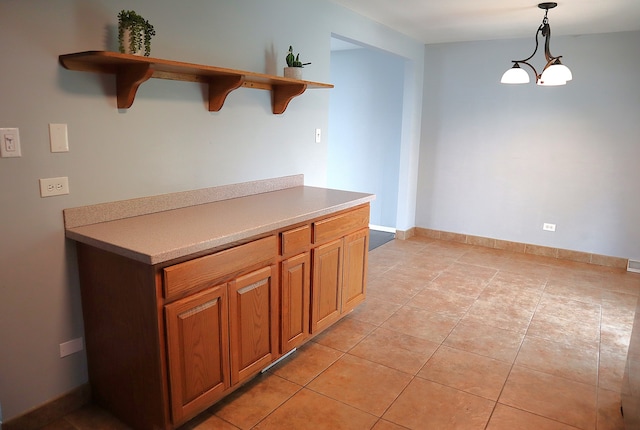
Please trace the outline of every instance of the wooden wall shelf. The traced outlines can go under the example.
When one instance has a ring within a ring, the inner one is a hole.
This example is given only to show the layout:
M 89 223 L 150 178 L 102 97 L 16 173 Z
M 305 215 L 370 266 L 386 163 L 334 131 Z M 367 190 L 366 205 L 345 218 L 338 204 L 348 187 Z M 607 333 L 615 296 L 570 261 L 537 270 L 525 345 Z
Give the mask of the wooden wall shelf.
M 117 106 L 121 109 L 128 109 L 133 103 L 138 87 L 144 82 L 151 78 L 196 82 L 208 84 L 209 102 L 209 111 L 220 111 L 228 94 L 239 87 L 270 90 L 272 94 L 272 110 L 274 114 L 283 114 L 291 100 L 309 88 L 333 88 L 332 84 L 319 83 L 257 73 L 211 66 L 201 65 L 107 51 L 87 51 L 58 56 L 59 60 L 64 69 L 112 74 L 116 76 Z

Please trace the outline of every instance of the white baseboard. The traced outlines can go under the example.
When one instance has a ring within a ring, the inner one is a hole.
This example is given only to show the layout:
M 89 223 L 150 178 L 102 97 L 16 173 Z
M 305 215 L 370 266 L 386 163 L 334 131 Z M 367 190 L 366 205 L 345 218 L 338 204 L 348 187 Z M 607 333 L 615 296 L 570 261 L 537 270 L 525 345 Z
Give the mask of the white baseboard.
M 381 226 L 377 225 L 369 224 L 369 228 L 372 230 L 382 231 L 392 233 L 396 233 L 396 228 L 390 227 Z

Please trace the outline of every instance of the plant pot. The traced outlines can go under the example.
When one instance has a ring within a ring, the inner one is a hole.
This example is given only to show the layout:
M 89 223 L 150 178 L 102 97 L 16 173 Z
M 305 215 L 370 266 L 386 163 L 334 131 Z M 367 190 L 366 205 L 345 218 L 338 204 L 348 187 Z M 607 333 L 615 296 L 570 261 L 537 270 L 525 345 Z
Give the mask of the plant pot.
M 284 70 L 284 77 L 300 80 L 302 80 L 302 74 L 303 68 L 301 67 L 285 67 Z
M 139 46 L 137 50 L 133 53 L 130 48 L 131 33 L 131 29 L 125 28 L 123 31 L 123 37 L 122 42 L 124 49 L 124 53 L 127 54 L 142 56 L 144 55 L 144 45 Z M 140 30 L 140 40 L 145 40 L 142 33 Z

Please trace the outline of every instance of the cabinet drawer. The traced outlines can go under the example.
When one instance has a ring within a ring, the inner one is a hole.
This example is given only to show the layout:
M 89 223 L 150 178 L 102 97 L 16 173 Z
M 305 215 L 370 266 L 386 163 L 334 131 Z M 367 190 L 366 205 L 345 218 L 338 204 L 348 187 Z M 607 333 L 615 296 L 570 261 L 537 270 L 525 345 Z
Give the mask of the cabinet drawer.
M 308 249 L 311 241 L 311 229 L 309 225 L 307 225 L 281 233 L 281 254 L 284 256 L 288 256 L 303 252 Z
M 361 228 L 368 227 L 369 219 L 369 206 L 367 205 L 356 209 L 352 211 L 322 220 L 313 224 L 313 243 L 318 244 L 333 239 L 341 237 L 350 232 Z
M 163 285 L 165 299 L 171 299 L 181 296 L 190 291 L 199 289 L 225 276 L 273 258 L 277 255 L 277 236 L 270 236 L 255 241 L 206 256 L 165 268 L 163 273 L 164 279 Z

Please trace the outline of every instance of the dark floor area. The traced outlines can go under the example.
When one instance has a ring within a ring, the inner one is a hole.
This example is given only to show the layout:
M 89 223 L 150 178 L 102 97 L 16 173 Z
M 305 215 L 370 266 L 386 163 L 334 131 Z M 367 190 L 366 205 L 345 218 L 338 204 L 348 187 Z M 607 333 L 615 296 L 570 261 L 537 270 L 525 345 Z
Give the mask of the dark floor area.
M 393 233 L 377 230 L 370 229 L 369 251 L 370 251 L 394 239 L 395 237 L 395 233 Z

